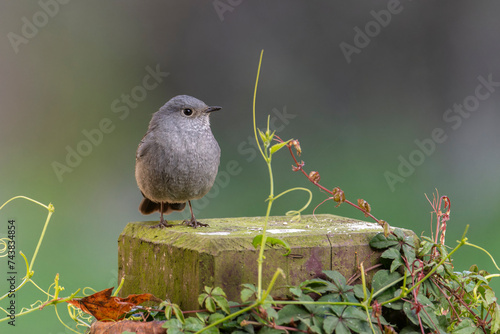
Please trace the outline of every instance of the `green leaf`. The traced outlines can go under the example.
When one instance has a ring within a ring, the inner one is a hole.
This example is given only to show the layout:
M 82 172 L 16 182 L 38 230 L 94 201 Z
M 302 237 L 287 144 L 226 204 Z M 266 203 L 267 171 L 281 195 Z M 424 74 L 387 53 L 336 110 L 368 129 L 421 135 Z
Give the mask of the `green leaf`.
M 216 306 L 215 302 L 213 298 L 207 298 L 205 301 L 205 306 L 208 311 L 212 313 L 214 313 L 216 310 Z
M 355 307 L 348 307 L 343 314 L 343 318 L 347 327 L 348 327 L 355 332 L 360 333 L 364 333 L 369 332 L 369 325 L 366 313 L 359 308 Z
M 378 270 L 380 271 L 376 272 L 372 280 L 372 287 L 375 293 L 376 292 L 380 290 L 388 285 L 401 278 L 401 275 L 397 272 L 391 273 L 387 270 Z M 397 284 L 396 287 L 398 287 Z
M 407 317 L 413 324 L 418 326 L 419 324 L 419 322 L 417 314 L 416 314 L 415 310 L 411 309 L 412 307 L 412 306 L 409 302 L 405 302 L 403 306 L 404 313 L 405 313 Z
M 402 334 L 421 334 L 421 332 L 414 329 L 415 328 L 410 327 L 406 326 L 408 327 L 403 328 L 401 332 L 399 333 Z
M 203 305 L 205 300 L 209 295 L 207 293 L 203 293 L 198 296 L 198 301 L 200 306 L 203 307 Z
M 177 319 L 178 320 L 182 323 L 184 324 L 185 323 L 185 319 L 183 314 L 182 311 L 178 305 L 174 304 L 172 304 L 173 306 L 173 311 Z
M 270 307 L 266 308 L 266 313 L 267 311 L 268 317 L 269 319 L 273 319 L 275 320 L 279 318 L 278 313 L 271 305 Z
M 289 140 L 288 141 L 275 144 L 274 145 L 270 147 L 270 153 L 271 155 L 278 151 L 279 150 L 283 147 L 288 144 Z
M 392 273 L 396 271 L 400 266 L 404 265 L 404 263 L 402 257 L 400 256 L 392 261 L 390 268 L 390 272 Z
M 364 295 L 363 286 L 360 284 L 358 284 L 353 287 L 353 289 L 354 293 L 357 298 L 361 300 L 364 299 Z M 369 293 L 369 292 L 370 291 L 366 292 Z
M 253 284 L 249 283 L 244 283 L 240 285 L 246 289 L 249 289 L 255 292 L 257 291 L 257 287 Z
M 400 311 L 403 309 L 403 302 L 400 300 L 398 300 L 398 301 L 390 303 L 384 305 L 384 307 L 395 310 Z M 397 290 L 397 292 L 393 294 L 396 295 L 395 297 L 400 295 L 400 290 Z
M 166 304 L 168 305 L 165 305 L 165 311 L 164 309 L 165 316 L 167 320 L 171 320 L 170 319 L 172 315 L 172 306 L 171 308 L 170 304 Z M 160 305 L 161 307 L 161 304 Z
M 209 313 L 203 312 L 197 312 L 195 313 L 198 318 L 204 323 L 207 321 L 210 315 Z
M 493 311 L 491 315 L 492 319 L 491 328 L 491 332 L 493 333 L 498 333 L 496 332 L 500 331 L 500 308 L 498 304 L 496 304 Z
M 387 237 L 382 233 L 380 233 L 376 235 L 370 240 L 370 246 L 376 249 L 384 249 L 399 244 L 399 242 L 395 236 L 391 234 L 390 233 Z
M 339 319 L 337 316 L 333 315 L 334 316 L 327 316 L 324 321 L 324 325 L 323 328 L 326 333 L 334 333 L 338 324 L 340 323 Z
M 329 314 L 324 321 L 323 329 L 324 329 L 326 333 L 351 333 L 351 330 L 356 333 L 372 333 L 368 320 L 366 313 L 359 308 L 350 306 L 349 307 L 341 306 L 332 306 L 331 308 L 334 314 L 331 315 Z
M 172 319 L 167 321 L 162 325 L 162 328 L 166 328 L 167 329 L 167 333 L 172 334 L 182 333 L 183 324 L 179 321 L 176 319 Z
M 204 327 L 204 323 L 199 319 L 198 318 L 190 317 L 191 318 L 187 318 L 185 323 L 183 327 L 183 332 L 195 332 L 200 330 Z M 204 332 L 205 333 L 209 333 L 214 334 L 219 332 L 217 328 L 216 329 L 215 327 L 216 331 L 211 331 L 210 329 Z
M 167 301 L 162 302 L 159 306 L 161 308 L 165 307 L 164 311 L 164 315 L 167 320 L 170 320 L 172 316 L 172 312 L 173 313 L 179 322 L 184 323 L 184 317 L 180 308 L 178 305 L 174 304 L 167 300 Z
M 451 333 L 454 334 L 474 334 L 477 328 L 472 319 L 468 318 L 463 318 L 461 322 L 457 324 Z
M 422 283 L 423 288 L 427 295 L 434 297 L 436 300 L 440 300 L 441 304 L 442 302 L 442 307 L 444 308 L 448 307 L 447 299 L 446 297 L 448 296 L 443 295 L 436 285 L 430 280 L 427 280 Z
M 321 297 L 316 301 L 320 302 L 342 302 L 344 301 L 339 294 L 333 293 L 329 293 L 331 294 L 326 294 Z M 357 300 L 354 302 L 358 302 Z
M 381 302 L 392 299 L 394 296 L 395 291 L 399 288 L 400 284 L 396 284 L 391 286 L 390 288 L 385 288 L 389 285 L 395 281 L 401 278 L 401 275 L 397 272 L 390 273 L 388 270 L 379 270 L 374 276 L 372 280 L 372 288 L 375 294 L 374 299 Z M 385 290 L 379 293 L 380 292 L 383 288 Z
M 352 286 L 347 285 L 345 277 L 337 271 L 322 271 L 332 282 L 328 286 L 328 291 L 332 293 L 333 299 L 338 298 L 343 301 L 352 302 L 357 302 L 359 301 L 355 298 L 354 289 Z
M 403 253 L 406 258 L 409 265 L 412 265 L 413 263 L 416 258 L 416 252 L 414 244 L 414 239 L 411 237 L 405 237 L 405 242 L 402 247 Z
M 244 288 L 241 292 L 240 297 L 243 303 L 247 302 L 254 294 L 255 296 L 256 291 L 254 289 Z
M 422 311 L 423 312 L 420 312 L 421 317 L 426 324 L 427 324 L 429 328 L 433 328 L 438 325 L 439 322 L 436 316 L 435 311 L 435 305 L 425 296 L 421 293 L 418 294 L 417 298 L 418 302 L 422 305 L 426 312 Z
M 278 325 L 289 324 L 293 319 L 293 321 L 297 321 L 299 317 L 302 318 L 306 318 L 309 313 L 307 310 L 300 305 L 285 305 L 278 313 L 278 318 L 276 322 Z
M 344 276 L 339 272 L 334 270 L 324 270 L 323 272 L 331 281 L 335 282 L 340 285 L 344 285 L 346 284 L 346 280 Z
M 308 295 L 302 294 L 299 298 L 299 300 L 305 302 L 303 305 L 310 313 L 315 313 L 319 305 L 315 305 L 313 302 L 315 301 Z
M 214 323 L 214 322 L 224 318 L 224 315 L 220 313 L 216 312 L 218 313 L 215 313 L 211 314 L 208 320 L 209 325 L 210 324 Z
M 215 287 L 212 291 L 211 295 L 216 295 L 226 297 L 226 295 L 224 291 L 219 287 Z
M 264 327 L 260 330 L 259 330 L 258 334 L 283 334 L 283 331 L 281 330 L 275 329 L 268 327 Z
M 326 288 L 331 284 L 329 281 L 319 278 L 314 278 L 312 279 L 303 281 L 300 285 L 301 288 L 306 289 L 319 289 Z
M 405 235 L 403 231 L 399 228 L 395 228 L 393 232 L 394 232 L 394 233 L 397 237 L 399 240 L 403 240 L 405 237 Z
M 393 248 L 390 248 L 386 250 L 381 254 L 382 259 L 383 258 L 392 259 L 396 259 L 401 257 L 401 255 L 399 251 L 397 249 Z
M 297 287 L 291 287 L 289 290 L 292 294 L 299 298 L 303 295 L 303 292 L 301 288 Z
M 405 302 L 403 306 L 404 312 L 414 325 L 419 326 L 419 317 L 426 326 L 428 328 L 434 328 L 439 325 L 439 321 L 436 316 L 435 309 L 434 305 L 428 298 L 421 294 L 419 294 L 417 298 L 418 302 L 422 305 L 423 309 L 417 314 L 415 309 L 413 308 L 413 304 L 409 302 Z
M 261 131 L 261 130 L 257 128 L 259 135 L 261 139 L 264 144 L 267 142 L 267 138 L 266 134 Z
M 279 245 L 285 248 L 286 252 L 287 251 L 284 255 L 285 256 L 289 255 L 291 251 L 291 249 L 288 243 L 283 240 L 271 237 L 266 237 L 266 244 L 270 244 L 272 246 Z M 252 242 L 252 244 L 256 249 L 259 248 L 262 242 L 263 235 L 259 235 L 255 236 Z
M 418 255 L 420 258 L 430 253 L 434 244 L 434 243 L 426 241 L 422 241 L 421 244 L 421 246 L 418 251 Z
M 324 324 L 323 327 L 326 333 L 346 334 L 350 334 L 351 332 L 343 322 L 336 316 L 329 316 L 324 320 Z
M 260 235 L 256 235 L 252 241 L 252 245 L 257 249 L 262 244 L 262 240 L 263 236 L 261 233 Z
M 219 295 L 214 295 L 213 298 L 218 306 L 227 314 L 230 314 L 229 304 L 226 298 Z
M 484 294 L 486 302 L 488 306 L 493 303 L 496 303 L 497 299 L 494 291 L 490 289 L 486 289 L 485 294 Z

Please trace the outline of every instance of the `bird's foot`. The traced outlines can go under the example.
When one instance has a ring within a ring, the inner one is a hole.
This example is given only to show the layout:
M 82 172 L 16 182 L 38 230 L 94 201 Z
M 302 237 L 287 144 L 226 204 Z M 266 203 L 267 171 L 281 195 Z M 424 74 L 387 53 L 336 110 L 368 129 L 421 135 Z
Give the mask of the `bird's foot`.
M 194 219 L 189 220 L 185 220 L 182 222 L 188 226 L 195 228 L 200 227 L 209 227 L 209 225 L 207 224 L 202 223 L 193 218 Z
M 160 220 L 160 222 L 158 224 L 150 226 L 150 228 L 154 229 L 155 228 L 167 228 L 175 226 L 175 224 L 167 224 L 169 223 L 165 220 Z

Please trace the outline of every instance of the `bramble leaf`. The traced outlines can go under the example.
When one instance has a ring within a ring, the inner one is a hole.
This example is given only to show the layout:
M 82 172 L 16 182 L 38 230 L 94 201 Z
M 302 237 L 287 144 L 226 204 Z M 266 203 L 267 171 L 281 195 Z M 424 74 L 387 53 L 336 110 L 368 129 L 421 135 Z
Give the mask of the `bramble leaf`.
M 399 244 L 399 242 L 395 236 L 391 234 L 389 234 L 386 238 L 383 233 L 380 233 L 376 235 L 370 240 L 370 246 L 377 249 L 383 249 L 391 247 Z

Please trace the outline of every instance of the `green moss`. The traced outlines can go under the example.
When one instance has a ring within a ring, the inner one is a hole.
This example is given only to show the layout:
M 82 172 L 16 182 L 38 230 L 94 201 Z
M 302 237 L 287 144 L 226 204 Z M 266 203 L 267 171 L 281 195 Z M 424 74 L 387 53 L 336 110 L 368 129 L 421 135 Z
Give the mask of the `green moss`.
M 264 217 L 245 217 L 243 218 L 224 218 L 203 220 L 210 227 L 193 228 L 181 225 L 170 228 L 150 228 L 155 222 L 136 222 L 127 224 L 119 239 L 119 278 L 126 274 L 125 283 L 122 290 L 122 294 L 149 292 L 160 298 L 168 298 L 185 309 L 197 309 L 197 297 L 205 285 L 223 287 L 230 300 L 238 301 L 241 283 L 257 283 L 257 252 L 251 243 L 252 239 L 261 232 L 264 222 Z M 377 262 L 379 255 L 368 246 L 369 240 L 383 229 L 377 224 L 326 214 L 315 216 L 302 216 L 301 221 L 292 221 L 288 216 L 270 217 L 268 227 L 268 236 L 285 240 L 291 246 L 291 254 L 285 257 L 283 248 L 278 246 L 266 248 L 263 275 L 264 286 L 269 282 L 276 269 L 281 268 L 286 274 L 286 279 L 280 278 L 272 294 L 280 296 L 280 286 L 291 285 L 321 275 L 323 270 L 337 269 L 347 277 L 355 273 L 361 260 L 367 265 Z M 174 224 L 180 224 L 180 221 L 169 221 Z

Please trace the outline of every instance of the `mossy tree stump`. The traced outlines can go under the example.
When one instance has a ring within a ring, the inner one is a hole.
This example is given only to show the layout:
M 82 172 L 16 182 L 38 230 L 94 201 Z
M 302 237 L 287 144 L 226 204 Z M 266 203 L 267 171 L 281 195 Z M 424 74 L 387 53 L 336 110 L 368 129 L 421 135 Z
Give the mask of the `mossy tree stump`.
M 181 225 L 170 228 L 148 228 L 158 222 L 134 222 L 127 225 L 118 239 L 119 257 L 119 278 L 125 277 L 125 282 L 120 294 L 125 297 L 129 294 L 149 292 L 162 299 L 168 298 L 185 310 L 199 309 L 197 298 L 205 286 L 221 286 L 230 300 L 240 302 L 241 283 L 257 283 L 257 264 L 258 250 L 253 247 L 251 242 L 256 235 L 261 233 L 264 217 L 243 218 L 204 219 L 211 226 L 195 229 Z M 363 262 L 366 268 L 376 263 L 380 254 L 369 247 L 368 242 L 376 234 L 384 230 L 377 224 L 364 222 L 357 220 L 327 214 L 315 216 L 302 216 L 300 221 L 291 221 L 291 217 L 270 217 L 268 225 L 268 236 L 285 240 L 291 247 L 290 255 L 284 256 L 285 250 L 279 246 L 266 248 L 263 275 L 263 289 L 266 287 L 277 268 L 281 268 L 286 274 L 286 279 L 279 278 L 272 293 L 275 296 L 285 296 L 287 285 L 296 285 L 305 280 L 320 276 L 323 270 L 336 270 L 348 277 L 356 273 L 359 263 Z M 171 221 L 175 224 L 181 222 Z

